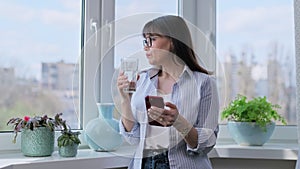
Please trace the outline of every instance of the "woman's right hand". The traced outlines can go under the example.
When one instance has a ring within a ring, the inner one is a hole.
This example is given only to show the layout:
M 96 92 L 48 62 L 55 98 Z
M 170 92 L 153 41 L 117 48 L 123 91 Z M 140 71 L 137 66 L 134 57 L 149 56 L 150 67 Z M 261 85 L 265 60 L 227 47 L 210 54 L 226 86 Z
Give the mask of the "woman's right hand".
M 134 125 L 134 120 L 135 122 L 133 115 L 130 104 L 132 93 L 130 93 L 124 92 L 124 88 L 128 87 L 129 83 L 127 76 L 126 75 L 125 76 L 123 71 L 120 71 L 119 75 L 117 79 L 117 87 L 120 94 L 121 100 L 121 112 L 122 116 L 121 119 L 124 127 L 127 132 L 130 132 L 132 129 Z
M 131 97 L 132 94 L 130 93 L 124 92 L 124 88 L 128 87 L 129 86 L 129 82 L 127 77 L 124 73 L 123 71 L 120 71 L 119 75 L 117 79 L 117 84 L 118 90 L 121 96 L 123 102 L 124 101 L 130 101 Z

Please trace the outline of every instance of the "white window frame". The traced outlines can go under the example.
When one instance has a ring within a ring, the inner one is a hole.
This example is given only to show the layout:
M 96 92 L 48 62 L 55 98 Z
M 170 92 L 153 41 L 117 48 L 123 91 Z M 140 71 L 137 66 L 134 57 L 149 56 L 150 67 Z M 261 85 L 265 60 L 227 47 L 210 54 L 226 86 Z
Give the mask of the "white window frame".
M 198 27 L 204 33 L 215 47 L 216 41 L 216 4 L 216 0 L 206 1 L 208 0 L 188 0 L 190 1 L 182 0 L 178 0 L 178 12 L 180 16 L 182 16 L 194 25 Z M 290 126 L 276 126 L 275 130 L 269 142 L 292 143 L 297 143 L 297 126 L 294 125 Z M 229 141 L 227 140 L 233 141 L 230 135 L 227 130 L 227 125 L 220 125 L 220 131 L 218 139 L 220 141 Z M 114 12 L 115 8 L 113 6 L 109 6 L 110 11 L 106 10 L 98 13 L 104 13 L 102 20 L 105 20 L 106 15 L 114 16 Z M 116 3 L 112 0 L 110 5 L 114 5 Z M 108 86 L 104 86 L 105 89 L 110 88 L 110 83 Z M 92 110 L 94 111 L 89 112 L 96 112 L 96 110 Z M 113 67 L 113 63 L 110 65 Z M 112 71 L 107 73 L 113 73 Z M 100 84 L 96 86 L 101 86 Z M 100 1 L 106 1 L 102 0 Z M 93 0 L 96 1 L 98 0 Z M 108 8 L 103 8 L 106 9 Z M 114 18 L 109 18 L 112 19 Z M 115 57 L 110 57 L 113 58 Z M 210 62 L 212 61 L 207 61 Z M 94 105 L 89 105 L 92 106 Z
M 104 55 L 112 56 L 104 62 L 107 64 L 101 64 L 101 57 L 109 45 L 108 42 L 113 44 L 113 27 L 104 34 L 95 36 L 95 32 L 100 33 L 99 29 L 106 25 L 114 20 L 115 6 L 115 0 L 84 0 L 85 9 L 84 18 L 84 46 L 82 54 L 83 56 L 81 61 L 83 74 L 81 88 L 81 105 L 82 117 L 80 117 L 83 130 L 88 121 L 98 116 L 98 110 L 96 104 L 98 102 L 112 102 L 110 91 L 111 91 L 111 78 L 114 72 L 114 54 L 112 50 Z M 216 0 L 206 1 L 208 0 L 178 0 L 179 14 L 203 31 L 215 46 L 216 34 Z M 297 126 L 277 126 L 271 138 L 270 142 L 291 143 L 297 143 Z M 13 137 L 13 133 L 1 133 L 0 136 L 1 143 L 0 147 L 0 151 L 18 149 L 20 149 L 20 137 L 16 145 L 11 143 Z M 227 141 L 233 141 L 227 130 L 226 125 L 220 125 L 220 130 L 218 138 L 218 142 Z M 105 70 L 105 76 L 101 76 L 101 72 Z M 82 134 L 81 136 L 84 146 L 85 144 Z
M 86 12 L 85 15 L 85 36 L 84 41 L 85 43 L 83 51 L 84 58 L 83 59 L 83 73 L 84 71 L 83 80 L 82 108 L 83 114 L 83 128 L 92 119 L 98 117 L 98 110 L 96 104 L 98 102 L 112 102 L 111 93 L 110 95 L 111 87 L 111 78 L 114 72 L 113 49 L 112 52 L 107 53 L 108 43 L 112 43 L 113 39 L 113 33 L 112 28 L 107 26 L 114 18 L 114 0 L 86 0 L 85 3 Z M 98 72 L 103 72 L 105 69 L 105 76 L 101 75 L 102 74 Z M 104 60 L 106 64 L 101 64 Z M 105 29 L 109 28 L 109 30 Z M 102 56 L 107 55 L 104 57 Z M 106 57 L 111 56 L 113 57 Z

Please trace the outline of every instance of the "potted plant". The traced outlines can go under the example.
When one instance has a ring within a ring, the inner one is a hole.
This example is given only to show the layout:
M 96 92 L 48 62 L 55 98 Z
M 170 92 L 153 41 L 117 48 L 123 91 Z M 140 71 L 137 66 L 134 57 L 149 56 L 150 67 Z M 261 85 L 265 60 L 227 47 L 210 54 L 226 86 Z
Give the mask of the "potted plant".
M 13 143 L 16 143 L 16 139 L 19 131 L 20 133 L 21 131 L 21 149 L 22 153 L 26 156 L 51 156 L 54 150 L 54 132 L 55 128 L 60 126 L 59 120 L 60 121 L 62 121 L 61 117 L 62 113 L 58 113 L 60 114 L 56 114 L 54 118 L 48 117 L 47 115 L 41 116 L 36 116 L 32 117 L 26 116 L 23 118 L 11 118 L 7 123 L 7 125 L 12 125 L 13 127 L 14 133 L 15 135 L 13 139 Z
M 57 141 L 59 149 L 59 155 L 63 157 L 74 157 L 78 154 L 77 153 L 78 146 L 81 142 L 78 136 L 79 136 L 80 132 L 73 132 L 70 127 L 66 124 L 66 121 L 60 121 L 60 123 L 62 127 L 61 134 L 58 138 Z
M 233 138 L 238 144 L 243 145 L 262 145 L 269 140 L 274 130 L 276 121 L 280 122 L 285 125 L 287 124 L 283 116 L 282 116 L 276 111 L 281 108 L 278 104 L 273 104 L 267 100 L 265 96 L 263 97 L 256 97 L 251 100 L 247 100 L 247 96 L 239 95 L 222 111 L 221 119 L 227 119 L 228 121 L 227 126 L 230 133 Z

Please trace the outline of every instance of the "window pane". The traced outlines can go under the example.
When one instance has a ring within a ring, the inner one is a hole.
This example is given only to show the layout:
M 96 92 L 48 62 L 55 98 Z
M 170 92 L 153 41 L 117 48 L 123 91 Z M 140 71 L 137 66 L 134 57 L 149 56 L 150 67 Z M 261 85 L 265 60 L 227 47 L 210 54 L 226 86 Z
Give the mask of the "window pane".
M 219 78 L 227 85 L 221 87 L 223 101 L 222 105 L 226 106 L 238 93 L 243 94 L 251 98 L 254 96 L 267 96 L 268 100 L 281 106 L 279 113 L 286 117 L 288 124 L 292 125 L 296 124 L 296 97 L 295 66 L 293 10 L 293 0 L 284 1 L 280 0 L 252 1 L 226 0 L 227 1 L 217 0 L 217 48 L 218 58 L 226 75 L 224 79 L 223 73 Z
M 115 50 L 115 68 L 119 67 L 120 61 L 121 58 L 131 56 L 137 54 L 142 56 L 138 57 L 142 60 L 142 65 L 147 64 L 145 59 L 145 55 L 141 55 L 143 50 L 142 40 L 143 40 L 141 35 L 142 29 L 145 23 L 152 19 L 161 15 L 171 14 L 176 15 L 178 14 L 177 6 L 178 2 L 177 0 L 163 0 L 165 1 L 157 0 L 148 1 L 146 0 L 116 0 L 116 7 L 115 14 L 116 20 L 115 37 L 116 41 Z M 131 31 L 135 29 L 137 31 Z
M 1 116 L 0 121 L 0 131 L 11 130 L 11 126 L 6 126 L 6 122 L 13 117 L 22 117 L 26 115 L 41 115 L 46 114 L 51 117 L 57 113 L 63 113 L 64 118 L 72 128 L 78 128 L 78 110 L 79 81 L 78 62 L 80 54 L 81 0 L 46 0 L 42 1 L 34 0 L 11 0 L 9 1 L 1 1 L 0 10 L 0 20 L 1 24 L 0 31 L 0 46 L 0 56 L 0 112 Z

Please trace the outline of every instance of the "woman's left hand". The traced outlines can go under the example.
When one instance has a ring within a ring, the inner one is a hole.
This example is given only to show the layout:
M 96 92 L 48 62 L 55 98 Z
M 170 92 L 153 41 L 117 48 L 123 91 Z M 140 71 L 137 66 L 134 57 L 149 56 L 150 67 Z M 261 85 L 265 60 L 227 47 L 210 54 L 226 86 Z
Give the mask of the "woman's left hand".
M 166 102 L 165 105 L 167 108 L 164 109 L 153 106 L 149 109 L 148 108 L 148 113 L 151 118 L 156 120 L 158 122 L 164 126 L 172 126 L 176 120 L 179 114 L 177 107 L 173 104 L 169 102 Z

